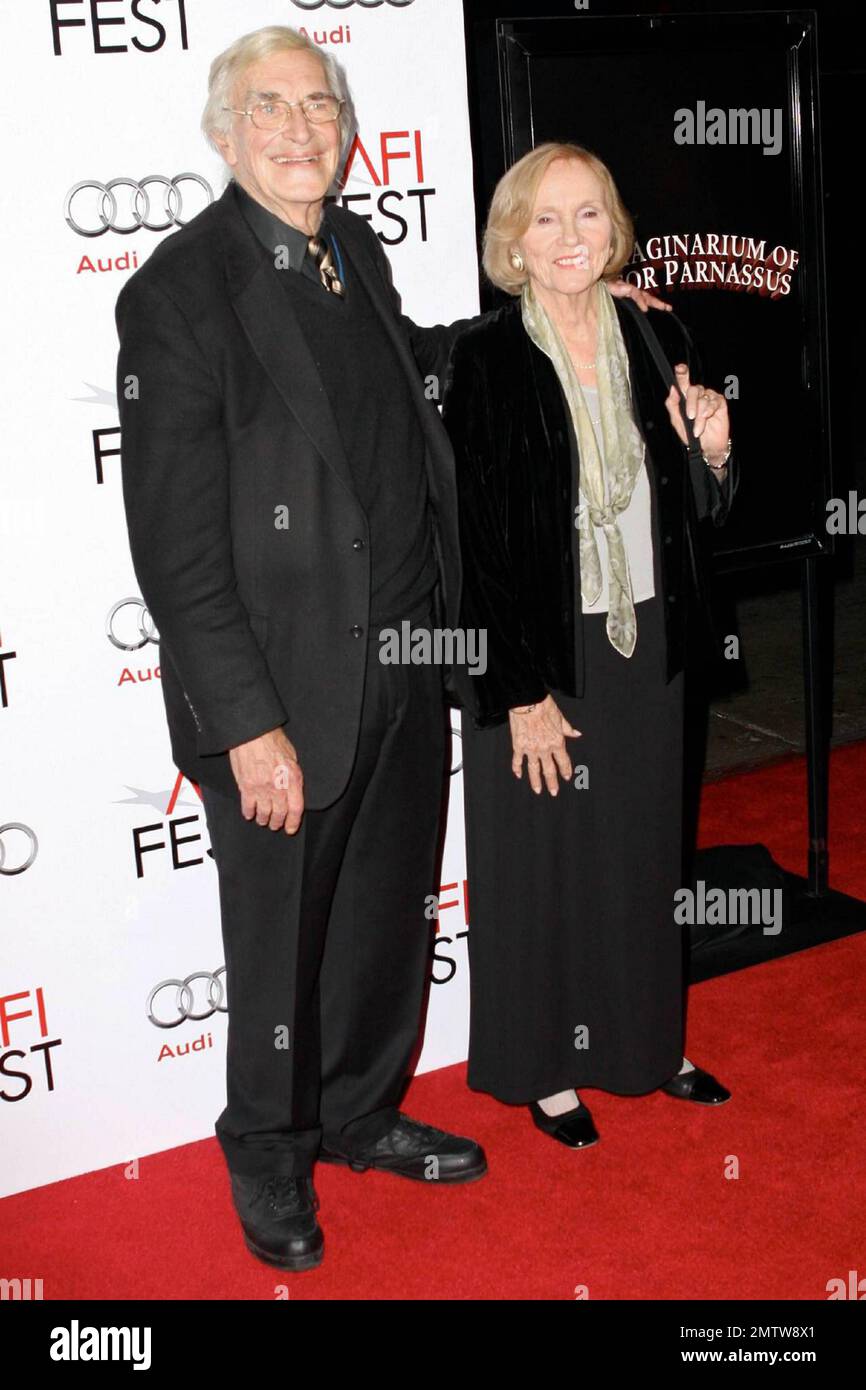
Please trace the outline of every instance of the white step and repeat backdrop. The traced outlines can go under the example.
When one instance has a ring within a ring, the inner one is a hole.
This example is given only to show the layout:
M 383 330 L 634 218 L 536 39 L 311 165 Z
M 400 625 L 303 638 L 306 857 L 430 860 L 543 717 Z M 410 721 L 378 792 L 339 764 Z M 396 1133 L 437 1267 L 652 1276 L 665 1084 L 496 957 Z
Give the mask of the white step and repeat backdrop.
M 158 243 L 223 191 L 225 173 L 198 129 L 210 60 L 240 34 L 273 22 L 302 28 L 346 66 L 360 129 L 345 194 L 382 237 L 406 311 L 419 323 L 447 322 L 479 308 L 461 0 L 32 0 L 3 8 L 0 65 L 8 122 L 3 424 L 0 523 L 0 1194 L 7 1194 L 207 1137 L 224 1102 L 225 994 L 216 879 L 200 797 L 172 766 L 159 683 L 158 649 L 149 636 L 128 552 L 121 491 L 113 306 L 122 284 Z M 460 770 L 452 785 L 431 1000 L 420 1071 L 465 1058 L 468 1016 L 467 925 Z M 136 225 L 136 187 L 145 184 L 155 229 Z M 182 203 L 166 202 L 167 181 L 177 176 Z M 112 182 L 116 213 L 100 189 Z

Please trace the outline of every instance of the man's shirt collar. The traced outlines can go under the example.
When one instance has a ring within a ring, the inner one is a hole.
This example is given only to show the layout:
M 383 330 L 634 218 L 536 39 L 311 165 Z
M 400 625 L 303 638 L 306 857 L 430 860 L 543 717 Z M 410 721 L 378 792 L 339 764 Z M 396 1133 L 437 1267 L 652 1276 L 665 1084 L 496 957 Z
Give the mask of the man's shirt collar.
M 290 269 L 301 271 L 308 248 L 308 235 L 280 218 L 260 203 L 236 182 L 240 205 L 246 219 L 260 242 L 272 257 L 276 256 L 278 247 L 286 247 Z M 319 231 L 320 236 L 324 234 L 327 209 L 325 207 Z

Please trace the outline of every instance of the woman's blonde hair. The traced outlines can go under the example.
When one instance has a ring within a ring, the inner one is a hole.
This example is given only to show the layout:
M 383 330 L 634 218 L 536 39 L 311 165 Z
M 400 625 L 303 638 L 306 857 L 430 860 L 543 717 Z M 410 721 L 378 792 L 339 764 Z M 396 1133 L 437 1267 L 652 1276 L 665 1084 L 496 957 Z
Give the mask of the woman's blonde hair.
M 247 68 L 278 53 L 290 50 L 303 50 L 313 53 L 323 65 L 328 90 L 343 101 L 338 119 L 341 158 L 345 152 L 354 128 L 354 111 L 345 75 L 333 55 L 320 48 L 305 35 L 288 26 L 271 25 L 242 36 L 213 60 L 210 67 L 208 81 L 208 96 L 202 116 L 201 127 L 208 141 L 219 152 L 214 135 L 228 136 L 233 116 L 223 108 L 232 106 L 234 90 L 237 82 Z
M 572 143 L 545 142 L 518 160 L 501 178 L 494 191 L 484 235 L 482 263 L 486 275 L 494 285 L 512 295 L 518 295 L 529 277 L 526 269 L 518 270 L 511 264 L 510 251 L 514 244 L 528 229 L 540 184 L 550 165 L 559 158 L 583 163 L 597 175 L 604 192 L 604 203 L 613 225 L 613 250 L 603 275 L 604 280 L 615 278 L 631 258 L 634 244 L 634 228 L 631 216 L 623 203 L 611 173 L 603 161 L 587 149 Z

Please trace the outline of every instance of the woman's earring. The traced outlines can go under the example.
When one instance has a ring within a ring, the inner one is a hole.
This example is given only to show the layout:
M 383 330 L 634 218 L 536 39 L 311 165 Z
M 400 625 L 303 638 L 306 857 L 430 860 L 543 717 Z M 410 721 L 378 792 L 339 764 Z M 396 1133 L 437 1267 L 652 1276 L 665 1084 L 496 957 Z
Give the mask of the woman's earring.
M 517 252 L 512 251 L 509 258 L 512 266 L 517 272 L 522 272 L 525 268 L 522 256 Z

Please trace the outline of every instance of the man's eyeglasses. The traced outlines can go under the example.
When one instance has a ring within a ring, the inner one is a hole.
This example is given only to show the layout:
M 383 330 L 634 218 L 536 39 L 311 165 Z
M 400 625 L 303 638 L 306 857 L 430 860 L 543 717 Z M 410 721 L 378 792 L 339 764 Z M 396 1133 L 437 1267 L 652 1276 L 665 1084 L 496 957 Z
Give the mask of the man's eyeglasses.
M 337 119 L 344 101 L 330 95 L 307 97 L 300 102 L 290 102 L 280 99 L 261 101 L 245 111 L 232 108 L 222 109 L 249 117 L 256 128 L 263 130 L 274 131 L 282 129 L 289 118 L 289 112 L 292 107 L 300 107 L 307 121 L 314 124 L 323 124 Z

